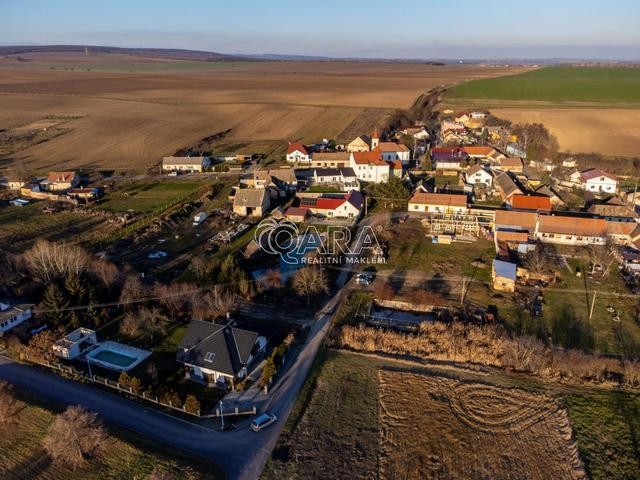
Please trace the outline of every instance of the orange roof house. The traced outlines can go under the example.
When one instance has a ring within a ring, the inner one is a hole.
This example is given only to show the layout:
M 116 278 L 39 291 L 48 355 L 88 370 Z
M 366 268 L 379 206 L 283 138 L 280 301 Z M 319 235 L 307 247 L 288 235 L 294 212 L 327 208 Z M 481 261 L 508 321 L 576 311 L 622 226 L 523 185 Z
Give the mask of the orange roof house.
M 510 203 L 513 209 L 544 211 L 551 211 L 551 198 L 544 196 L 536 196 L 516 194 L 511 197 Z

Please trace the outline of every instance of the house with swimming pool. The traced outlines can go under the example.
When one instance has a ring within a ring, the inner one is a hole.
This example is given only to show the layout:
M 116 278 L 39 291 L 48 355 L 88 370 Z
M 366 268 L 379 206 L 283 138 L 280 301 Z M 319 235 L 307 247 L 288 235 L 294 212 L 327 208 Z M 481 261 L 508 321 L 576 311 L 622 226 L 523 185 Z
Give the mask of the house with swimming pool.
M 185 375 L 187 379 L 213 387 L 225 388 L 245 379 L 256 365 L 256 360 L 265 349 L 267 344 L 267 339 L 256 332 L 242 329 L 228 325 L 221 325 L 210 322 L 196 320 L 190 323 L 180 344 L 180 348 L 177 355 L 177 360 L 184 365 L 186 370 Z
M 98 341 L 95 331 L 91 329 L 80 327 L 55 342 L 52 348 L 55 354 L 60 358 L 66 360 L 82 360 L 99 367 L 115 371 L 129 371 L 139 364 L 151 355 L 150 351 L 144 350 L 128 345 L 112 341 Z

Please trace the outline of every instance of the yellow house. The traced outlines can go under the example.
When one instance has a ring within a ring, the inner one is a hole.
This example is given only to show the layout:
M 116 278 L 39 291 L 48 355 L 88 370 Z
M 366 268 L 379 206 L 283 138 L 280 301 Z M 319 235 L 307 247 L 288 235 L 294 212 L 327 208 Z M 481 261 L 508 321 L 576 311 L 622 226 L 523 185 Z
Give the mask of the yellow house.
M 365 135 L 361 135 L 356 138 L 351 142 L 347 146 L 347 152 L 363 152 L 370 151 L 371 147 L 371 139 Z

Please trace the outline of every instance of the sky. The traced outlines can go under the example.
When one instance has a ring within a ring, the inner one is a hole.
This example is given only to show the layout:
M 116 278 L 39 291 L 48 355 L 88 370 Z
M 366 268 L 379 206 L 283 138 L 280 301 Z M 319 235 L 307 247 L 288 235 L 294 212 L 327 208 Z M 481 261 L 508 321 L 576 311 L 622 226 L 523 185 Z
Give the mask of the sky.
M 640 60 L 640 2 L 633 0 L 537 0 L 526 2 L 515 0 L 406 0 L 399 2 L 376 0 L 324 0 L 315 2 L 300 0 L 173 0 L 112 0 L 108 2 L 85 0 L 0 0 L 0 44 L 67 44 L 196 49 L 225 53 L 314 55 L 340 57 L 452 59 L 549 58 L 578 58 Z

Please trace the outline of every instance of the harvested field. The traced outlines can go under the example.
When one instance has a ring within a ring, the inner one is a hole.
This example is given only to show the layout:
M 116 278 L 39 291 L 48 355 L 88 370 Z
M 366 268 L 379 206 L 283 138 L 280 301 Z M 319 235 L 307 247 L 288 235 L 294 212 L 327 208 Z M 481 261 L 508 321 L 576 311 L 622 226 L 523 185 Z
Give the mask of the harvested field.
M 515 123 L 528 122 L 542 123 L 558 138 L 561 150 L 580 152 L 598 152 L 608 155 L 631 156 L 640 156 L 640 110 L 623 109 L 549 108 L 530 109 L 526 108 L 497 108 L 490 111 L 497 116 L 510 120 Z
M 247 144 L 248 151 L 254 141 L 263 146 L 265 141 L 284 142 L 293 138 L 310 142 L 333 136 L 344 140 L 361 128 L 366 132 L 395 108 L 408 108 L 419 95 L 437 86 L 469 79 L 490 77 L 520 71 L 516 69 L 471 66 L 435 66 L 415 64 L 392 64 L 329 62 L 318 63 L 312 62 L 188 62 L 144 59 L 122 55 L 98 55 L 87 57 L 67 53 L 58 57 L 52 54 L 30 54 L 27 62 L 16 62 L 11 59 L 0 59 L 0 130 L 22 128 L 57 114 L 76 117 L 65 123 L 65 133 L 43 143 L 29 146 L 5 159 L 0 159 L 0 170 L 9 168 L 16 160 L 22 160 L 37 172 L 57 168 L 97 167 L 136 170 L 158 164 L 161 158 L 211 135 L 231 129 L 225 144 Z
M 482 479 L 585 479 L 585 473 L 578 455 L 567 413 L 552 399 L 520 390 L 465 383 L 444 378 L 423 376 L 409 373 L 379 370 L 380 401 L 380 478 L 431 479 L 465 478 Z

